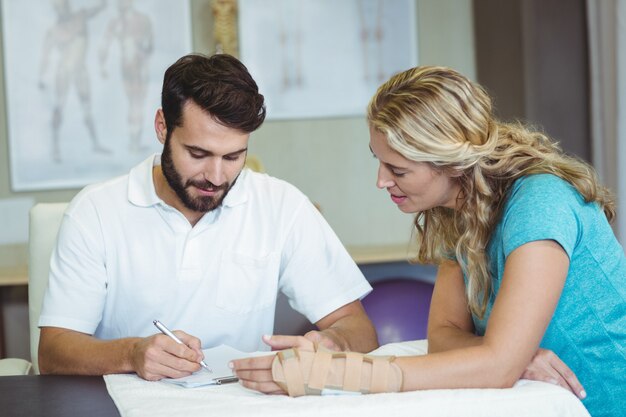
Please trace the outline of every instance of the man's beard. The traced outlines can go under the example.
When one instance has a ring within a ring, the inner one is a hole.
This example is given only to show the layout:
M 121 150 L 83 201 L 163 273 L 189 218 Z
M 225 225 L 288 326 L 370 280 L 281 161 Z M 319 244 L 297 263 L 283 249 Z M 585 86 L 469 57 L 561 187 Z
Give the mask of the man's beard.
M 231 184 L 227 183 L 217 186 L 208 181 L 195 181 L 190 179 L 183 183 L 183 179 L 177 170 L 173 162 L 171 154 L 171 147 L 168 138 L 165 142 L 164 149 L 161 158 L 162 171 L 167 182 L 174 191 L 185 207 L 193 211 L 206 213 L 215 209 L 221 205 L 224 199 L 236 181 Z M 193 186 L 203 189 L 210 189 L 216 191 L 223 190 L 222 196 L 193 196 L 188 192 L 187 188 Z

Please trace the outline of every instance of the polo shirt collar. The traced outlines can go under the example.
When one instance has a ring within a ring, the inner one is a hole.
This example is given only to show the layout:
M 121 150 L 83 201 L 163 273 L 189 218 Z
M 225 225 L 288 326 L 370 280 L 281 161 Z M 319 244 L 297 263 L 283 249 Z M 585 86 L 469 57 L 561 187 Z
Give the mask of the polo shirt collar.
M 129 175 L 128 198 L 131 203 L 137 206 L 144 207 L 148 207 L 163 202 L 157 194 L 153 178 L 153 167 L 161 164 L 161 154 L 153 154 L 138 165 L 131 169 Z M 221 206 L 232 207 L 247 202 L 250 187 L 249 180 L 249 169 L 244 167 L 236 182 L 224 200 Z
M 158 204 L 161 200 L 156 193 L 153 177 L 153 167 L 160 164 L 160 154 L 153 154 L 138 165 L 131 169 L 129 174 L 128 197 L 129 202 L 137 206 L 143 207 L 147 207 Z
M 250 188 L 250 180 L 249 169 L 244 167 L 244 168 L 237 179 L 234 186 L 231 189 L 222 203 L 223 206 L 228 207 L 233 207 L 244 203 L 247 201 Z

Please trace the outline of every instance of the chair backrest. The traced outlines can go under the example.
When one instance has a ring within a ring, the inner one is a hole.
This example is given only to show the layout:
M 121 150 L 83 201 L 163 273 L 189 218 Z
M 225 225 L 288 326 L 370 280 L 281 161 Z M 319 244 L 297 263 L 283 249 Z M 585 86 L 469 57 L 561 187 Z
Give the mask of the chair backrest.
M 29 227 L 29 281 L 28 290 L 29 308 L 30 340 L 31 360 L 35 374 L 39 374 L 38 360 L 39 330 L 38 323 L 45 291 L 48 283 L 50 260 L 61 221 L 68 203 L 38 203 L 30 210 Z
M 363 306 L 376 329 L 380 345 L 396 342 L 423 339 L 427 338 L 427 325 L 431 299 L 434 286 L 432 283 L 417 280 L 413 278 L 390 278 L 372 283 L 373 291 L 362 300 Z

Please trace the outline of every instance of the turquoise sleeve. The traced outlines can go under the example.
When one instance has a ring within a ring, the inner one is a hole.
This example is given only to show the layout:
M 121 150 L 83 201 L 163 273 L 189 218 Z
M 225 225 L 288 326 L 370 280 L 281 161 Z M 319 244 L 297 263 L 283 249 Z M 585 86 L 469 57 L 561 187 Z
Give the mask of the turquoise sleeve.
M 529 242 L 541 240 L 554 240 L 565 250 L 570 260 L 581 230 L 578 213 L 584 201 L 576 189 L 560 178 L 550 175 L 532 175 L 520 181 L 512 191 L 503 214 L 503 233 L 504 251 L 506 257 L 517 248 Z

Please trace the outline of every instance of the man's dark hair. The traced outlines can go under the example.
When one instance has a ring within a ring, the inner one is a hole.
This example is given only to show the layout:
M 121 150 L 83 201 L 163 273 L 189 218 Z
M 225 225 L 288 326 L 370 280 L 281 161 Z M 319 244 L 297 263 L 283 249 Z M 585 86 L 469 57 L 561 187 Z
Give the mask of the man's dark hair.
M 167 128 L 167 138 L 175 128 L 182 126 L 182 109 L 187 101 L 191 100 L 216 119 L 221 124 L 248 133 L 254 131 L 263 123 L 266 113 L 263 95 L 259 94 L 257 85 L 244 65 L 238 59 L 226 54 L 219 54 L 208 56 L 197 54 L 189 54 L 179 59 L 165 71 L 162 94 L 162 107 Z

